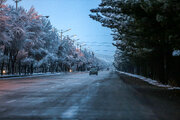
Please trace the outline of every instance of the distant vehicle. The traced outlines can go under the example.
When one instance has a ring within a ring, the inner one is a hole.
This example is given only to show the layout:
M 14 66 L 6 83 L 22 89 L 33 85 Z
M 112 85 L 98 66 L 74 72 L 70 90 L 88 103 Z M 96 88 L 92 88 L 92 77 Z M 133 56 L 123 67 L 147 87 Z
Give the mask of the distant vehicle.
M 98 75 L 98 69 L 96 68 L 91 68 L 89 72 L 89 75 L 94 75 L 92 74 Z

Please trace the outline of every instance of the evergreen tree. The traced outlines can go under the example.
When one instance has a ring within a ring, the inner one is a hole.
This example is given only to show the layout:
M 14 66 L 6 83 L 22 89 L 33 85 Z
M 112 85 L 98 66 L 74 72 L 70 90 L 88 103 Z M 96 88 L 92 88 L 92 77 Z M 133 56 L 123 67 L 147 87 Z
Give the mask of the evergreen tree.
M 176 80 L 177 78 L 172 73 L 177 72 L 176 66 L 180 64 L 172 55 L 174 50 L 179 50 L 180 43 L 178 31 L 180 28 L 180 0 L 156 0 L 158 1 L 150 0 L 102 0 L 102 1 L 98 8 L 90 10 L 93 14 L 89 15 L 93 19 L 102 23 L 103 26 L 111 28 L 114 33 L 113 35 L 116 42 L 114 45 L 122 52 L 117 52 L 115 58 L 115 62 L 118 69 L 123 70 L 129 72 L 135 73 L 150 77 L 154 79 L 157 79 L 164 83 L 168 83 L 171 79 Z M 176 65 L 171 63 L 176 62 Z M 122 57 L 116 57 L 120 55 Z

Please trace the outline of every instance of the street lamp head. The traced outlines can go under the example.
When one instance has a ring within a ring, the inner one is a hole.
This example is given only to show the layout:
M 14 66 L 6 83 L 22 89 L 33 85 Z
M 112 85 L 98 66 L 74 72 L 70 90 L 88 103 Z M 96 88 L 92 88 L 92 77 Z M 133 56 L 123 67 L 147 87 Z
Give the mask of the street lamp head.
M 72 29 L 68 29 L 64 31 L 62 29 L 61 32 L 64 33 L 70 31 Z
M 49 16 L 45 16 L 43 17 L 49 18 Z
M 70 38 L 74 38 L 78 36 L 76 35 L 71 35 Z
M 21 0 L 14 0 L 12 1 L 19 2 L 23 0 Z
M 43 18 L 44 17 L 45 18 L 49 18 L 49 16 L 39 16 Z

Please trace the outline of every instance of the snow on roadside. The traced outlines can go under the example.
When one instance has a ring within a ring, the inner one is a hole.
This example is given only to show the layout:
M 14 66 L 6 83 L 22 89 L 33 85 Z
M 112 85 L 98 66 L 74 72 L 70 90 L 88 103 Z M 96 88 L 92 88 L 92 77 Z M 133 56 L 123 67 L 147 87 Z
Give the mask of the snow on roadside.
M 135 78 L 138 78 L 152 85 L 160 87 L 167 88 L 170 90 L 176 89 L 180 90 L 180 87 L 174 87 L 169 85 L 165 85 L 155 80 L 153 80 L 149 78 L 144 77 L 139 75 L 128 73 L 120 71 L 116 71 L 120 73 L 120 74 L 124 74 Z
M 46 73 L 34 73 L 31 75 L 24 76 L 12 75 L 8 75 L 0 76 L 0 80 L 5 80 L 12 79 L 25 78 L 29 78 L 38 77 L 45 76 L 58 75 L 62 74 L 65 72 L 55 73 L 48 72 Z

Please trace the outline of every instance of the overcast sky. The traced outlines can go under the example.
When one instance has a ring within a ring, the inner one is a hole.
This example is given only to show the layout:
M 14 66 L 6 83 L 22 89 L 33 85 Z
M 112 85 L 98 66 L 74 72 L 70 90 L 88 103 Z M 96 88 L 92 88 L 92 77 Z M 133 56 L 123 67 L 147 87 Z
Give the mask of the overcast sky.
M 103 27 L 102 27 L 100 23 L 93 20 L 89 17 L 90 11 L 90 9 L 98 7 L 99 4 L 101 0 L 22 0 L 19 4 L 19 6 L 21 6 L 28 10 L 31 6 L 35 6 L 34 7 L 38 13 L 45 16 L 46 15 L 50 16 L 50 20 L 53 26 L 60 30 L 62 30 L 60 29 L 66 30 L 70 28 L 73 29 L 65 34 L 66 35 L 72 35 L 76 34 L 82 43 L 86 43 L 89 48 L 97 54 L 103 55 L 105 58 L 109 58 L 113 59 L 115 48 L 112 44 L 112 38 L 110 29 Z M 15 4 L 12 0 L 8 0 L 7 3 L 12 5 L 16 5 Z

